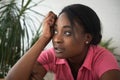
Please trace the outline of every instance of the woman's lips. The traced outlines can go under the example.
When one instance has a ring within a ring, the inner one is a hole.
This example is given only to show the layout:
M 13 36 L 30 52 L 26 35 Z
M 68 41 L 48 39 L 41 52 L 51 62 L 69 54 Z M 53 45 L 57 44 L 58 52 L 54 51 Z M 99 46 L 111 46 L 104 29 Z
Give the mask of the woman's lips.
M 55 47 L 54 49 L 56 53 L 63 53 L 64 51 L 64 49 L 59 47 Z

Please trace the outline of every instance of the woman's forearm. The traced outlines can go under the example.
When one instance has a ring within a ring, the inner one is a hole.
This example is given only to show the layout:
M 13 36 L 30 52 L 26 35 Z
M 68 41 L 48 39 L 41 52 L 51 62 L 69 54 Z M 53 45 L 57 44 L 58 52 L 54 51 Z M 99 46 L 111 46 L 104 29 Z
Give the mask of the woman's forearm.
M 33 46 L 33 47 L 28 50 L 30 51 L 26 51 L 28 52 L 23 56 L 21 58 L 12 68 L 8 73 L 7 78 L 6 76 L 6 80 L 28 80 L 30 76 L 34 65 L 37 58 L 41 52 L 43 50 L 50 40 L 52 36 L 51 30 L 55 29 L 54 28 L 54 25 L 56 21 L 57 17 L 55 13 L 54 15 L 54 13 L 50 11 L 46 17 L 43 22 L 43 30 L 42 35 L 38 40 Z
M 41 52 L 45 47 L 48 43 L 50 41 L 48 39 L 42 36 L 38 39 L 38 41 L 31 47 L 33 48 L 31 48 L 26 52 L 24 56 L 22 56 L 20 60 L 16 63 L 8 73 L 7 77 L 6 75 L 6 80 L 28 80 L 31 74 L 32 69 L 35 62 L 37 58 Z

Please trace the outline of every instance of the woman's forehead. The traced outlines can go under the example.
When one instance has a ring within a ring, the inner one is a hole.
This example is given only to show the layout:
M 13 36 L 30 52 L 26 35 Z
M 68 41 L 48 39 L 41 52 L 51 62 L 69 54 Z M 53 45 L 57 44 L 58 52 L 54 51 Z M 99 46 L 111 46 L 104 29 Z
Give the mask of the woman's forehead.
M 71 24 L 69 19 L 65 13 L 63 13 L 59 15 L 57 20 L 56 23 L 58 25 L 62 25 L 60 26 L 67 25 L 71 25 Z
M 63 12 L 63 13 L 60 14 L 56 22 L 56 25 L 60 27 L 61 25 L 61 27 L 66 26 L 70 26 L 72 30 L 73 28 L 76 32 L 76 28 L 78 32 L 78 30 L 82 31 L 81 30 L 83 31 L 83 25 L 81 25 L 75 20 L 69 20 L 68 15 L 67 14 Z

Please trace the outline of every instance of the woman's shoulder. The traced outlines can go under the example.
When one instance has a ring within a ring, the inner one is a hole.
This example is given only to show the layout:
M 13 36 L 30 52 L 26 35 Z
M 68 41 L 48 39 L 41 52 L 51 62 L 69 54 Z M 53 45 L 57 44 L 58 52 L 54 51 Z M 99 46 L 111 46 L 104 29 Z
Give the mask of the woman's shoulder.
M 103 62 L 108 63 L 110 61 L 114 63 L 118 62 L 117 61 L 115 57 L 112 52 L 111 52 L 105 48 L 101 46 L 91 46 L 90 50 L 89 51 L 90 55 L 89 53 L 90 58 L 91 56 L 93 60 L 93 64 L 94 62 L 97 63 Z
M 92 62 L 92 66 L 94 66 L 94 69 L 98 76 L 100 77 L 103 73 L 109 71 L 110 70 L 117 69 L 115 70 L 120 70 L 118 63 L 115 57 L 112 52 L 111 52 L 105 48 L 101 46 L 91 46 L 92 49 L 90 50 L 93 50 Z
M 104 66 L 106 63 L 106 65 L 109 64 L 113 65 L 113 64 L 117 66 L 118 66 L 117 60 L 113 53 L 111 52 L 107 49 L 103 47 L 99 46 L 93 46 L 93 48 L 91 49 L 93 49 L 92 53 L 93 53 L 92 57 L 94 62 L 97 63 L 98 66 L 99 63 L 103 63 Z
M 96 54 L 112 54 L 112 52 L 111 52 L 107 49 L 106 48 L 99 45 L 91 45 L 90 48 L 91 51 Z

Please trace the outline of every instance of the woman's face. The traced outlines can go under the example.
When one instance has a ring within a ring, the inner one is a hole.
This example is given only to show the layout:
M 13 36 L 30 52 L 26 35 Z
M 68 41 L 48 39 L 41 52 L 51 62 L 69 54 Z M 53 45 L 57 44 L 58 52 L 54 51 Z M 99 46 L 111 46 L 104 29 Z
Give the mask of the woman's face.
M 78 56 L 82 56 L 85 52 L 86 46 L 85 42 L 86 42 L 88 38 L 87 39 L 87 35 L 88 34 L 84 33 L 83 27 L 82 29 L 82 26 L 81 26 L 76 23 L 74 24 L 76 25 L 72 26 L 71 25 L 68 18 L 67 17 L 65 13 L 62 13 L 58 18 L 55 25 L 54 30 L 54 32 L 53 39 L 52 39 L 55 52 L 56 57 L 61 58 L 70 58 Z

